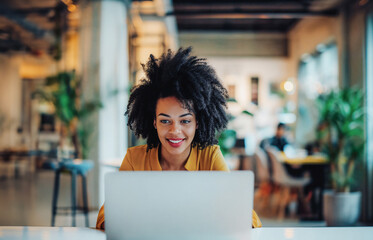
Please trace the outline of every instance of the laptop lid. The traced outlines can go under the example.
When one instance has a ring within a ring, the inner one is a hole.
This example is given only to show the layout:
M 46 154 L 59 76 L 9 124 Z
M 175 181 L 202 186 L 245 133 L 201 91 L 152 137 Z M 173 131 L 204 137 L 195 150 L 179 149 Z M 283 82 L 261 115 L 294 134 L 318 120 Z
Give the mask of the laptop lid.
M 219 171 L 197 171 L 193 172 L 179 171 L 173 171 L 162 172 L 152 171 L 136 172 L 123 171 L 105 175 L 105 226 L 108 240 L 125 239 L 140 239 L 144 240 L 167 239 L 249 239 L 252 219 L 253 195 L 254 178 L 252 172 L 248 171 L 223 172 Z

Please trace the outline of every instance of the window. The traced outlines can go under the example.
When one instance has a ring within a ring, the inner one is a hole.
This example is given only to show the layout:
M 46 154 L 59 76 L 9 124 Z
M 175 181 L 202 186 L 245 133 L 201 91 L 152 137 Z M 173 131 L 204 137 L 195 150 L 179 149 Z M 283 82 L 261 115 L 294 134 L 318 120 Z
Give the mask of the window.
M 298 76 L 299 82 L 298 87 L 299 91 L 298 96 L 298 112 L 296 130 L 296 142 L 302 145 L 304 145 L 316 139 L 316 135 L 315 130 L 318 123 L 318 112 L 315 104 L 315 100 L 319 94 L 330 91 L 338 87 L 338 50 L 336 44 L 325 45 L 323 44 L 319 44 L 314 54 L 305 54 L 300 62 Z
M 366 131 L 366 135 L 367 139 L 366 150 L 367 157 L 366 158 L 367 184 L 366 188 L 367 192 L 366 195 L 367 197 L 366 202 L 369 203 L 365 206 L 369 209 L 364 210 L 367 214 L 366 218 L 372 220 L 373 218 L 373 170 L 373 114 L 373 67 L 372 69 L 373 63 L 373 11 L 368 16 L 367 20 L 366 39 L 366 63 L 365 67 L 366 75 L 366 84 L 365 82 L 366 90 L 366 99 L 367 115 L 366 124 L 367 122 Z

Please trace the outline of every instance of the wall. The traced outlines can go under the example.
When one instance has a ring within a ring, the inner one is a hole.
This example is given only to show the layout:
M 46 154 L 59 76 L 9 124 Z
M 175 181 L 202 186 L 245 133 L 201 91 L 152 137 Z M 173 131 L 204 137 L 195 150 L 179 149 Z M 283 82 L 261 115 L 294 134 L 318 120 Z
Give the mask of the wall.
M 342 40 L 341 37 L 341 28 L 337 17 L 311 18 L 302 20 L 288 33 L 289 49 L 289 67 L 288 71 L 290 76 L 297 77 L 298 73 L 298 68 L 299 62 L 303 54 L 310 54 L 315 52 L 317 45 L 322 43 L 326 44 L 332 42 L 336 42 L 336 43 L 340 49 Z
M 347 8 L 349 12 L 346 12 L 348 33 L 347 36 L 348 65 L 349 66 L 347 85 L 353 86 L 355 85 L 361 87 L 365 87 L 365 70 L 364 66 L 365 60 L 365 54 L 366 48 L 365 44 L 366 24 L 366 20 L 367 8 L 361 7 L 357 5 L 352 5 Z
M 367 78 L 372 65 L 369 61 L 373 58 L 372 43 L 373 39 L 371 31 L 372 31 L 372 27 L 373 1 L 367 2 L 363 5 L 362 2 L 357 2 L 351 3 L 344 8 L 346 18 L 348 33 L 346 37 L 348 42 L 346 49 L 348 52 L 348 79 L 347 83 L 352 86 L 355 85 L 364 89 L 367 94 L 372 94 L 371 75 Z M 355 179 L 358 183 L 359 188 L 362 192 L 362 202 L 361 217 L 363 221 L 373 223 L 373 159 L 372 152 L 369 147 L 372 145 L 373 134 L 371 120 L 369 114 L 373 105 L 371 95 L 366 95 L 366 101 L 365 103 L 368 110 L 366 121 L 367 126 L 365 131 L 367 139 L 365 157 L 363 164 L 358 166 L 358 170 L 362 173 L 357 175 Z M 367 24 L 368 16 L 370 16 L 370 22 L 369 31 Z M 369 38 L 367 38 L 367 33 L 371 34 Z M 370 52 L 368 52 L 368 45 L 369 47 Z
M 0 81 L 0 114 L 5 116 L 5 124 L 0 135 L 0 148 L 12 147 L 16 145 L 19 141 L 17 134 L 17 129 L 20 125 L 21 111 L 21 79 L 19 73 L 20 58 L 15 57 L 8 55 L 0 55 L 0 72 L 1 76 Z
M 194 50 L 198 55 L 211 56 L 236 56 L 245 57 L 249 56 L 266 57 L 283 57 L 287 56 L 287 40 L 285 34 L 277 33 L 250 33 L 232 32 L 228 33 L 224 32 L 211 32 L 205 33 L 189 31 L 184 31 L 179 33 L 179 41 L 181 46 L 185 47 L 192 46 Z
M 307 18 L 302 20 L 292 29 L 288 32 L 289 48 L 289 65 L 288 72 L 289 76 L 295 79 L 297 91 L 292 97 L 293 102 L 297 104 L 297 108 L 302 110 L 297 112 L 297 120 L 294 134 L 295 142 L 302 146 L 311 141 L 315 140 L 316 136 L 315 131 L 318 120 L 318 113 L 314 103 L 314 99 L 308 99 L 305 94 L 297 95 L 303 91 L 308 91 L 301 86 L 303 83 L 299 82 L 298 75 L 300 60 L 307 54 L 313 54 L 316 50 L 319 44 L 324 44 L 335 43 L 338 49 L 339 67 L 339 82 L 341 82 L 343 74 L 342 68 L 343 62 L 343 48 L 341 20 L 337 17 L 322 17 L 318 18 Z M 306 112 L 302 111 L 306 108 Z
M 1 76 L 0 83 L 0 112 L 5 115 L 7 123 L 7 128 L 0 135 L 0 148 L 13 147 L 22 147 L 35 148 L 36 141 L 36 137 L 31 134 L 36 131 L 32 129 L 28 129 L 30 132 L 17 133 L 17 129 L 27 122 L 32 121 L 32 114 L 30 120 L 24 111 L 23 113 L 22 99 L 31 96 L 26 96 L 22 91 L 22 83 L 23 79 L 37 80 L 42 79 L 51 74 L 56 70 L 51 59 L 44 55 L 38 57 L 29 55 L 25 53 L 11 53 L 9 54 L 0 54 L 0 72 Z M 28 118 L 23 121 L 22 123 L 22 118 Z M 36 122 L 34 128 L 38 127 Z
M 241 124 L 238 120 L 234 122 L 232 127 L 238 130 L 239 137 L 244 137 L 248 135 L 255 135 L 258 142 L 261 138 L 273 136 L 275 126 L 278 122 L 277 114 L 284 105 L 284 100 L 270 93 L 270 83 L 278 84 L 287 79 L 287 75 L 288 62 L 286 58 L 282 57 L 273 58 L 265 57 L 207 57 L 207 62 L 214 67 L 218 76 L 221 80 L 226 88 L 230 85 L 235 85 L 235 98 L 238 102 L 242 110 L 247 110 L 255 114 L 253 119 L 247 118 Z M 258 107 L 251 103 L 251 77 L 259 77 Z
M 364 64 L 366 69 L 366 100 L 367 108 L 366 133 L 367 138 L 366 155 L 366 162 L 364 166 L 366 168 L 365 185 L 365 194 L 366 198 L 364 198 L 363 207 L 362 214 L 363 212 L 363 219 L 367 221 L 373 221 L 373 162 L 373 103 L 373 69 L 367 66 L 373 66 L 373 7 L 372 5 L 368 17 L 369 21 L 366 27 L 367 31 L 366 44 L 367 49 L 366 54 L 366 63 Z
M 185 31 L 179 33 L 179 42 L 182 47 L 193 46 L 193 54 L 202 57 L 206 57 L 208 63 L 214 67 L 218 76 L 226 87 L 230 85 L 236 86 L 235 97 L 239 104 L 228 104 L 230 113 L 236 109 L 247 110 L 254 113 L 254 118 L 240 116 L 228 126 L 238 130 L 238 137 L 244 137 L 247 135 L 256 135 L 256 140 L 259 141 L 263 138 L 273 136 L 278 120 L 278 112 L 286 105 L 286 100 L 270 93 L 270 85 L 273 83 L 280 85 L 284 81 L 288 79 L 287 38 L 285 34 L 273 33 L 262 33 L 258 34 L 237 32 L 230 33 L 216 32 L 212 32 L 206 33 Z M 259 108 L 251 103 L 251 77 L 259 77 Z
M 364 45 L 365 25 L 365 7 L 358 6 L 356 2 L 341 8 L 340 16 L 315 19 L 305 19 L 301 21 L 288 33 L 289 45 L 289 75 L 297 77 L 300 60 L 304 54 L 312 54 L 316 49 L 319 44 L 326 44 L 334 42 L 338 48 L 339 82 L 339 87 L 348 86 L 355 86 L 364 87 L 364 54 L 365 49 Z M 297 126 L 296 139 L 299 142 L 305 143 L 316 136 L 313 134 L 309 134 L 312 129 L 307 129 Z M 299 102 L 298 96 L 294 95 L 295 102 Z M 316 120 L 311 124 L 315 128 Z
M 373 11 L 373 3 L 366 1 L 351 1 L 341 8 L 341 13 L 337 18 L 314 19 L 307 19 L 302 21 L 293 29 L 289 33 L 289 74 L 295 76 L 297 75 L 298 64 L 301 57 L 304 53 L 313 53 L 318 43 L 327 43 L 333 41 L 337 44 L 338 48 L 339 72 L 339 86 L 344 87 L 357 86 L 367 91 L 366 74 L 367 69 L 366 62 L 366 21 L 368 13 Z M 363 191 L 362 206 L 362 219 L 365 221 L 373 221 L 373 208 L 372 201 L 373 197 L 372 188 L 368 187 L 372 185 L 372 166 L 373 160 L 372 156 L 366 155 L 364 166 L 366 167 L 365 174 L 359 174 L 356 180 Z M 305 139 L 302 134 L 298 134 L 302 129 L 298 129 L 297 134 L 298 136 L 297 140 L 301 141 Z M 372 134 L 368 132 L 365 134 Z
M 236 99 L 240 104 L 244 108 L 250 107 L 251 90 L 250 81 L 251 77 L 259 76 L 259 107 L 271 109 L 276 105 L 275 101 L 270 94 L 270 83 L 281 83 L 287 76 L 287 66 L 288 62 L 286 58 L 247 57 L 207 57 L 208 63 L 212 65 L 215 69 L 219 78 L 221 79 L 225 87 L 232 84 L 236 86 Z

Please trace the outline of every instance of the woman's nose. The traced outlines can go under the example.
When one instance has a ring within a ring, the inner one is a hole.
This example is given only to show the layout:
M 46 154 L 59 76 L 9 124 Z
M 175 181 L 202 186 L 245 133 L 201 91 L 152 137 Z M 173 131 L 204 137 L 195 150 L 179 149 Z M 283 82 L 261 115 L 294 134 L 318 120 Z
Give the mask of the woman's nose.
M 177 123 L 173 123 L 171 126 L 170 132 L 173 133 L 178 133 L 182 130 L 180 130 L 180 125 Z

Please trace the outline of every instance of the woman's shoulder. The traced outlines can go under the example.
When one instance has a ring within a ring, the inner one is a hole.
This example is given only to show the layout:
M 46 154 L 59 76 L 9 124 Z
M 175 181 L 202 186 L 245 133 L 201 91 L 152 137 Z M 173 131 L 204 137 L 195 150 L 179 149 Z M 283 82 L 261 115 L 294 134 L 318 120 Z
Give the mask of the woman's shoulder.
M 128 156 L 132 158 L 136 158 L 145 159 L 147 155 L 148 156 L 152 156 L 156 155 L 157 149 L 158 148 L 153 148 L 148 150 L 148 145 L 144 144 L 146 145 L 141 145 L 128 148 L 127 153 Z
M 146 153 L 147 148 L 147 144 L 143 144 L 145 145 L 134 146 L 127 149 L 129 150 L 126 150 L 132 153 L 135 152 L 143 152 L 145 151 Z
M 144 156 L 148 154 L 152 149 L 151 148 L 148 152 L 147 150 L 147 146 L 146 144 L 144 145 L 135 146 L 128 148 L 127 153 L 128 154 L 132 156 Z
M 203 149 L 198 149 L 199 151 L 207 153 L 213 153 L 217 151 L 220 151 L 220 146 L 218 145 L 211 145 L 209 146 L 208 146 Z
M 197 157 L 199 164 L 199 170 L 220 170 L 224 171 L 227 170 L 222 153 L 221 154 L 220 146 L 216 145 L 210 145 L 212 146 L 208 146 L 203 149 L 198 149 Z
M 211 145 L 209 146 L 208 146 L 202 149 L 199 149 L 197 146 L 197 151 L 199 156 L 201 157 L 205 157 L 209 158 L 209 159 L 215 155 L 220 152 L 220 146 L 218 145 Z

